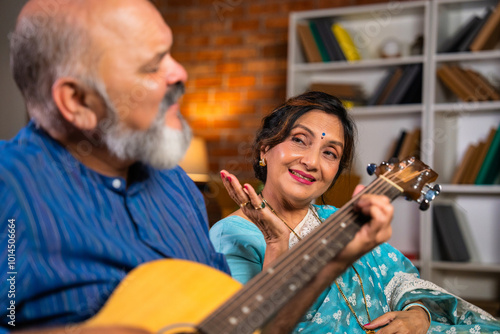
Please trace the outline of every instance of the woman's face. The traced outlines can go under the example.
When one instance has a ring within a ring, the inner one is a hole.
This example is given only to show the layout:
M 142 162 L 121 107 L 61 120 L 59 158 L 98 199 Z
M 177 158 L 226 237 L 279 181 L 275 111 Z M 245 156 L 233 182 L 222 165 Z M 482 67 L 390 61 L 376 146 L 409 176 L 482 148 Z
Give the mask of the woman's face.
M 304 205 L 323 194 L 331 184 L 338 170 L 344 147 L 344 133 L 342 125 L 337 116 L 331 115 L 319 110 L 313 110 L 301 116 L 293 126 L 289 136 L 281 143 L 266 152 L 261 153 L 261 157 L 265 157 L 267 161 L 267 175 L 266 188 L 274 193 L 273 195 L 282 198 L 287 202 Z

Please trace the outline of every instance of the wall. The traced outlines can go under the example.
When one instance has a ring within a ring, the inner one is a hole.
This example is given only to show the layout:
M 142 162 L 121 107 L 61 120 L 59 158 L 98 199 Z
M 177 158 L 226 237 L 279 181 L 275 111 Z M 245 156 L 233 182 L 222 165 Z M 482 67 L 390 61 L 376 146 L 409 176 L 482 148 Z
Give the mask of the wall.
M 25 1 L 19 0 L 2 0 L 0 4 L 0 140 L 4 139 L 8 139 L 12 137 L 26 124 L 27 118 L 24 103 L 21 94 L 17 88 L 12 78 L 9 63 L 9 46 L 8 35 L 14 28 L 16 18 Z
M 253 177 L 249 161 L 250 145 L 263 116 L 285 100 L 286 94 L 287 41 L 288 33 L 288 19 L 290 12 L 295 11 L 367 4 L 387 1 L 341 0 L 299 0 L 295 1 L 271 0 L 154 0 L 174 34 L 173 56 L 186 67 L 189 75 L 186 94 L 183 101 L 182 111 L 197 135 L 204 137 L 208 142 L 211 173 L 217 173 L 223 168 L 235 173 L 241 177 Z

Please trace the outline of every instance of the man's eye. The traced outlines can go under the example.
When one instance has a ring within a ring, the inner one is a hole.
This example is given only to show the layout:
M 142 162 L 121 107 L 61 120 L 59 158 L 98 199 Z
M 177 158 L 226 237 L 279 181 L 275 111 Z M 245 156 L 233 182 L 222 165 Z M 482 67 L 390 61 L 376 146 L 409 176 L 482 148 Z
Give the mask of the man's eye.
M 159 67 L 148 67 L 150 68 L 146 68 L 145 71 L 147 73 L 155 73 L 159 71 Z

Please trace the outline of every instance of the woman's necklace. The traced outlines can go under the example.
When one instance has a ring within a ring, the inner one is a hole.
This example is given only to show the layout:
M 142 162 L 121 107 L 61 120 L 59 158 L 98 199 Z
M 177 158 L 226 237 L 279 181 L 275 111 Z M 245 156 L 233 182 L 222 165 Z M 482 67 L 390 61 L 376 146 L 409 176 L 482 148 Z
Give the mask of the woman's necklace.
M 363 324 L 359 320 L 353 308 L 337 282 L 335 280 L 335 283 L 338 289 L 350 310 L 354 316 L 360 327 L 368 334 L 374 334 L 376 331 L 365 328 Z M 300 242 L 301 237 L 280 217 L 272 207 L 265 199 L 262 195 L 263 200 L 272 213 L 278 217 L 285 225 L 298 239 Z M 352 266 L 351 266 L 355 272 L 357 276 L 360 283 L 362 293 L 369 323 L 371 322 L 371 318 L 369 314 L 367 302 L 362 281 L 360 276 L 356 269 Z M 322 222 L 319 217 L 314 209 L 315 208 L 310 208 L 310 209 L 317 220 L 321 225 Z
M 374 334 L 375 332 L 376 331 L 372 330 L 365 328 L 363 324 L 359 321 L 358 317 L 355 312 L 342 290 L 336 280 L 335 283 L 338 289 L 350 310 L 351 312 L 354 316 L 360 327 L 368 334 Z M 371 323 L 371 318 L 369 314 L 366 296 L 365 295 L 363 284 L 360 276 L 356 269 L 352 266 L 351 266 L 355 272 L 357 276 L 360 283 L 362 293 L 369 323 Z M 313 214 L 320 224 L 322 223 L 322 222 L 317 214 L 314 209 L 310 209 L 313 213 Z

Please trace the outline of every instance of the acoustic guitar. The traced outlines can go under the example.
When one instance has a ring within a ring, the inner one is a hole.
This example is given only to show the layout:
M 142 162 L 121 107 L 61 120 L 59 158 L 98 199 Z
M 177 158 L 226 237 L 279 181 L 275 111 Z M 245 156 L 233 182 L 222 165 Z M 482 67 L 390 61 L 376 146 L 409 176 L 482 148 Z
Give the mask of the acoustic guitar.
M 354 210 L 355 203 L 362 194 L 376 194 L 385 195 L 392 200 L 401 195 L 420 203 L 420 208 L 425 211 L 431 202 L 440 192 L 439 184 L 432 187 L 428 184 L 436 180 L 438 174 L 420 161 L 412 157 L 396 163 L 383 163 L 379 166 L 369 165 L 368 172 L 379 177 L 374 181 L 293 248 L 275 261 L 273 266 L 260 273 L 243 286 L 227 275 L 207 266 L 189 261 L 169 259 L 155 261 L 144 264 L 131 271 L 119 285 L 99 313 L 85 323 L 85 326 L 130 326 L 142 328 L 155 333 L 205 333 L 210 334 L 253 333 L 260 328 L 331 260 L 344 248 L 369 217 L 364 216 Z

